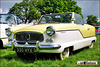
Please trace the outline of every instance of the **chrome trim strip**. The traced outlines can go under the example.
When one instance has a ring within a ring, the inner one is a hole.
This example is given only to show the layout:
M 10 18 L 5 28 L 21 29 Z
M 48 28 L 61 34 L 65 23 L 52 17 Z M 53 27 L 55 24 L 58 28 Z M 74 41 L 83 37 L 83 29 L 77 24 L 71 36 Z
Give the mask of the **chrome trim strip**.
M 13 48 L 20 47 L 33 47 L 37 49 L 37 51 L 40 49 L 48 49 L 46 50 L 51 49 L 57 49 L 61 47 L 61 45 L 31 45 L 19 44 L 13 46 L 10 44 L 6 44 L 5 47 L 15 47 Z
M 1 38 L 0 39 L 7 39 L 9 37 L 3 37 Z
M 36 47 L 36 45 L 29 45 L 19 44 L 14 46 L 16 47 L 14 48 L 19 47 Z
M 23 45 L 19 44 L 14 46 L 16 47 L 14 48 L 19 47 L 34 47 L 38 49 L 38 48 L 43 49 L 54 49 L 52 48 L 56 49 L 54 48 L 60 48 L 62 46 L 58 45 Z

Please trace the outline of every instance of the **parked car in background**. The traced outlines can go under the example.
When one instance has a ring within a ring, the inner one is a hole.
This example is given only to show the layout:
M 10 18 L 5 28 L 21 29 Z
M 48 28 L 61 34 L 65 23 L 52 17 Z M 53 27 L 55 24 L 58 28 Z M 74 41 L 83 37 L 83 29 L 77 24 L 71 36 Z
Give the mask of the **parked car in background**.
M 100 26 L 95 26 L 95 31 L 97 35 L 100 34 Z
M 18 25 L 20 22 L 19 18 L 15 16 L 12 14 L 0 14 L 0 48 L 3 48 L 3 44 L 4 46 L 7 42 L 8 44 L 8 39 L 6 38 L 8 38 L 5 33 L 5 29 L 9 27 Z M 8 34 L 9 34 L 9 33 L 8 32 Z
M 93 46 L 93 42 L 97 41 L 96 40 L 95 33 L 95 27 L 84 23 L 84 22 L 81 16 L 80 15 L 73 12 L 68 12 L 70 13 L 59 13 L 44 15 L 41 17 L 37 25 L 24 26 L 20 26 L 12 27 L 6 29 L 6 34 L 10 39 L 11 37 L 11 41 L 9 41 L 9 43 L 4 46 L 8 48 L 10 47 L 11 49 L 11 46 L 13 50 L 16 51 L 16 52 L 18 56 L 22 55 L 22 56 L 28 53 L 31 53 L 36 55 L 38 53 L 55 53 L 57 56 L 58 57 L 63 60 L 64 58 L 69 57 L 70 54 L 72 50 L 73 51 L 89 46 L 91 49 Z

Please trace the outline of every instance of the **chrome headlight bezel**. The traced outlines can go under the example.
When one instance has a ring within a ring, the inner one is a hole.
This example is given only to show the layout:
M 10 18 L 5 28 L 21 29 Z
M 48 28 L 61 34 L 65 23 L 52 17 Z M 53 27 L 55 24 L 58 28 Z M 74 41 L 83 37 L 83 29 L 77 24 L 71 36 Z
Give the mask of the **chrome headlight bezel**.
M 48 36 L 51 36 L 55 34 L 55 30 L 54 27 L 50 26 L 48 28 L 47 26 L 46 33 Z
M 6 34 L 8 37 L 12 35 L 12 32 L 10 28 L 6 28 L 6 30 L 5 28 Z

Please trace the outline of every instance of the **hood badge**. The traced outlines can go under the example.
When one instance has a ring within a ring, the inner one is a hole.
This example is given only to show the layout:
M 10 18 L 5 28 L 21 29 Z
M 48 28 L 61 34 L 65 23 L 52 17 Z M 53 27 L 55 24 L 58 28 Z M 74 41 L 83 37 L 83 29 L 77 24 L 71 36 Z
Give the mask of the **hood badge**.
M 25 45 L 28 45 L 28 42 L 26 42 Z
M 26 40 L 30 40 L 30 34 L 25 34 L 25 36 Z

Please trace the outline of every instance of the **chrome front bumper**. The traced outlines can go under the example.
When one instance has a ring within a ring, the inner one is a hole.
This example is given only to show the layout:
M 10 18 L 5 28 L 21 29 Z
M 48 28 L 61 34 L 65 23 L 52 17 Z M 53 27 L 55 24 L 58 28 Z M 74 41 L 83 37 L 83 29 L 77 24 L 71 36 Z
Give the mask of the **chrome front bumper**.
M 12 48 L 12 50 L 15 50 L 17 48 L 22 48 L 20 47 L 25 48 L 35 48 L 35 52 L 39 52 L 39 50 L 51 50 L 58 49 L 62 46 L 58 44 L 54 45 L 40 45 L 38 40 L 36 43 L 36 45 L 32 45 L 26 44 L 28 45 L 24 44 L 20 44 L 14 45 L 13 41 L 11 44 L 6 44 L 5 47 L 8 48 Z

